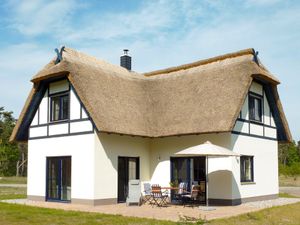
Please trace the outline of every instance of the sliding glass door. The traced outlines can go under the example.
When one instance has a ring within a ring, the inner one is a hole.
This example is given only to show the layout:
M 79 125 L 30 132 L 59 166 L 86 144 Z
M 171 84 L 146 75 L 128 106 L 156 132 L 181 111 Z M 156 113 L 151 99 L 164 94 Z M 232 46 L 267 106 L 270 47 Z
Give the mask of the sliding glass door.
M 188 184 L 189 186 L 190 180 L 190 174 L 191 176 L 190 169 L 190 159 L 188 158 L 171 158 L 171 182 L 175 184 L 180 184 L 178 183 L 184 182 Z
M 48 200 L 65 201 L 70 201 L 71 199 L 71 157 L 47 157 L 47 170 L 46 183 L 47 187 L 46 194 L 46 199 Z
M 199 200 L 203 201 L 206 200 L 201 197 L 205 197 L 206 188 L 205 183 L 206 185 L 206 166 L 205 157 L 171 157 L 170 162 L 171 160 L 171 181 L 174 185 L 178 185 L 182 182 L 186 182 L 188 191 L 190 191 L 193 184 L 200 185 L 202 192 L 202 196 L 200 196 Z M 171 197 L 173 200 L 173 195 Z

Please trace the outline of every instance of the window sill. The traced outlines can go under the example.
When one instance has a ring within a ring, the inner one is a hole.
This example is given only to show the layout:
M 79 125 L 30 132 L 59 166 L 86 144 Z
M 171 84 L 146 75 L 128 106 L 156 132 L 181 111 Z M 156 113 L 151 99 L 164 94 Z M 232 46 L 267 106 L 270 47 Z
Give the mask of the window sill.
M 261 121 L 249 119 L 250 123 L 259 124 L 257 125 L 262 125 L 265 124 Z
M 257 183 L 255 182 L 250 181 L 248 182 L 241 182 L 241 185 L 253 185 Z
M 65 119 L 63 120 L 50 121 L 49 124 L 51 125 L 52 124 L 56 124 L 65 123 L 69 121 L 69 119 Z

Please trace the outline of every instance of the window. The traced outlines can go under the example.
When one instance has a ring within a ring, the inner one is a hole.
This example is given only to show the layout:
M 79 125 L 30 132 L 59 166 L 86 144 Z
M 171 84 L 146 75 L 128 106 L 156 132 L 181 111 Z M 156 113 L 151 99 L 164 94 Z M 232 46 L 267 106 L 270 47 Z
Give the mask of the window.
M 65 95 L 60 95 L 51 97 L 51 111 L 50 120 L 53 121 L 65 120 L 69 118 L 69 94 L 63 94 Z
M 251 94 L 249 96 L 249 119 L 255 121 L 262 122 L 262 98 L 258 96 L 255 96 Z
M 240 159 L 240 166 L 241 178 L 241 182 L 252 182 L 254 181 L 253 166 L 253 156 L 241 156 Z

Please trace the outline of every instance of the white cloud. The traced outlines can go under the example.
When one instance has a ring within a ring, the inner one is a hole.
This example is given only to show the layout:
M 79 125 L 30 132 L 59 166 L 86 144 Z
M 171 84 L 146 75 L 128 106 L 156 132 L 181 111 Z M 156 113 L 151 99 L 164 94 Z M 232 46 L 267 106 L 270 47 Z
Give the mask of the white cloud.
M 60 38 L 68 41 L 97 40 L 108 40 L 114 38 L 130 37 L 131 38 L 138 35 L 158 35 L 158 32 L 163 32 L 164 29 L 167 29 L 174 25 L 176 12 L 175 4 L 168 1 L 148 1 L 139 9 L 132 12 L 115 13 L 111 12 L 98 15 L 99 14 L 93 14 L 83 18 L 79 24 L 69 29 L 68 35 L 61 34 Z
M 74 0 L 63 0 L 65 1 L 56 0 L 48 1 L 44 0 L 28 0 L 24 1 L 11 1 L 5 6 L 10 8 L 11 16 L 9 19 L 11 27 L 17 30 L 24 35 L 33 36 L 44 34 L 52 33 L 54 34 L 61 31 L 68 23 L 70 21 L 70 17 L 74 11 L 78 6 Z
M 52 56 L 50 52 L 35 44 L 18 44 L 16 45 L 11 45 L 1 49 L 0 54 L 0 81 L 1 79 L 0 88 L 0 105 L 5 107 L 8 110 L 14 111 L 14 115 L 17 117 L 25 101 L 30 89 L 32 85 L 29 81 L 34 74 L 38 72 L 49 60 Z

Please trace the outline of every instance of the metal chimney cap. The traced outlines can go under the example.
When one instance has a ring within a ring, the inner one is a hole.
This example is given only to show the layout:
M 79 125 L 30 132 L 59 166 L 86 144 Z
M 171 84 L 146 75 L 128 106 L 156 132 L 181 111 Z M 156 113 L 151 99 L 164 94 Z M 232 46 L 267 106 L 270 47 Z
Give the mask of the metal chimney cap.
M 127 49 L 123 49 L 124 53 L 124 55 L 128 55 L 129 50 Z

